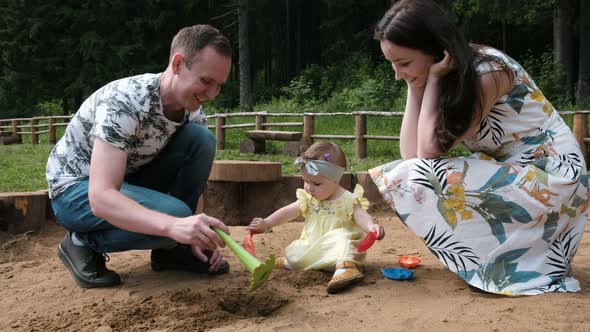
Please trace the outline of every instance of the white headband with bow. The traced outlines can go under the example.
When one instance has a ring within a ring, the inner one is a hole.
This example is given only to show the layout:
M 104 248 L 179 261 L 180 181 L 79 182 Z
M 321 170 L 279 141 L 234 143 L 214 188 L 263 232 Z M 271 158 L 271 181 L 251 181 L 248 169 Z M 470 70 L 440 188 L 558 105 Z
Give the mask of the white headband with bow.
M 308 174 L 315 176 L 319 175 L 325 177 L 334 181 L 339 182 L 341 178 L 345 171 L 345 169 L 339 166 L 323 160 L 310 160 L 299 158 L 297 158 L 294 163 L 295 166 L 300 165 L 304 166 Z

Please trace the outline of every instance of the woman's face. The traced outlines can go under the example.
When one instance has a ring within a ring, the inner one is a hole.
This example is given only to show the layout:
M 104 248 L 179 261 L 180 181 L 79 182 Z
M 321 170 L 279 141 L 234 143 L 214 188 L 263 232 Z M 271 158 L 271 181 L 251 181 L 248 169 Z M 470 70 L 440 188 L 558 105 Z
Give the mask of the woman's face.
M 424 87 L 427 81 L 430 67 L 434 62 L 434 56 L 415 49 L 407 48 L 393 43 L 387 40 L 383 40 L 380 44 L 383 53 L 385 57 L 392 65 L 395 75 L 396 80 L 405 80 L 409 86 L 418 87 Z

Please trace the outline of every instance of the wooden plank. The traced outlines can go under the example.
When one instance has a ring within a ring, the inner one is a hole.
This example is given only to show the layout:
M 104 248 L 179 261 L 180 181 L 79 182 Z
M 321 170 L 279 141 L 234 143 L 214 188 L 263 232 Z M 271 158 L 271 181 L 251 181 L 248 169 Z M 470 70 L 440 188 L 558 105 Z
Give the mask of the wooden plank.
M 281 171 L 281 162 L 242 161 L 240 160 L 215 160 L 209 176 L 209 181 L 251 182 L 261 182 L 278 181 L 282 178 Z
M 573 127 L 572 131 L 581 148 L 584 159 L 588 161 L 588 148 L 587 143 L 583 140 L 587 137 L 588 125 L 588 114 L 576 113 L 573 118 Z
M 311 138 L 324 139 L 349 139 L 354 140 L 356 136 L 352 135 L 311 135 Z
M 362 136 L 366 139 L 379 140 L 398 140 L 401 138 L 398 136 L 388 136 L 370 135 L 364 135 Z
M 370 211 L 374 211 L 374 210 L 387 207 L 387 205 L 374 182 L 372 180 L 368 172 L 366 171 L 359 171 L 356 175 L 356 179 L 358 184 L 362 186 L 365 192 L 365 197 L 369 200 L 370 204 Z
M 290 141 L 298 141 L 303 137 L 301 132 L 280 131 L 258 130 L 252 130 L 250 131 L 246 131 L 245 134 L 248 138 L 255 140 L 269 140 Z
M 298 127 L 303 126 L 303 122 L 282 122 L 284 123 L 276 122 L 265 122 L 267 123 L 262 123 L 262 127 L 266 128 L 271 127 Z
M 38 229 L 46 222 L 47 212 L 47 192 L 14 192 L 12 193 L 0 193 L 0 230 L 12 233 L 19 233 Z

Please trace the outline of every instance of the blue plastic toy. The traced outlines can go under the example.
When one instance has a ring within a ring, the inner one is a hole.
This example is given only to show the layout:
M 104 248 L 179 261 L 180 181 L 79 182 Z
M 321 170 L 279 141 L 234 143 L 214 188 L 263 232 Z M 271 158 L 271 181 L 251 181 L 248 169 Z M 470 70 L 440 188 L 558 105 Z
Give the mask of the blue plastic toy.
M 414 271 L 412 270 L 407 269 L 403 268 L 381 268 L 381 271 L 386 278 L 394 280 L 405 280 L 410 279 L 413 275 Z

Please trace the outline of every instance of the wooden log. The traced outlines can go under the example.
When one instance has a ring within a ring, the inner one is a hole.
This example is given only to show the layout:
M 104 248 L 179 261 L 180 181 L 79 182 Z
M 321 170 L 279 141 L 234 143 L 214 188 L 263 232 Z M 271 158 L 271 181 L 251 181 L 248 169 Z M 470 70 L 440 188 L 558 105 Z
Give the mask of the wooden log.
M 20 121 L 16 119 L 13 119 L 12 122 L 12 132 L 14 137 L 16 137 L 18 143 L 16 144 L 22 144 L 22 135 L 18 134 L 19 131 Z
M 296 157 L 300 155 L 301 153 L 301 148 L 302 146 L 300 142 L 289 142 L 284 145 L 282 150 L 283 154 L 284 155 L 292 157 Z
M 588 113 L 575 113 L 573 119 L 573 133 L 581 148 L 584 159 L 588 162 L 588 144 L 583 140 L 587 137 L 588 123 Z
M 366 135 L 367 131 L 366 119 L 366 115 L 362 114 L 360 115 L 356 115 L 355 128 L 355 159 L 365 159 L 367 156 L 367 142 L 364 136 Z
M 240 160 L 215 160 L 209 176 L 209 181 L 252 182 L 260 182 L 277 181 L 281 179 L 281 162 L 242 161 Z
M 339 182 L 339 185 L 343 188 L 349 191 L 351 191 L 353 190 L 352 183 L 352 174 L 349 172 L 345 172 L 342 176 Z
M 48 143 L 51 144 L 55 144 L 56 142 L 56 128 L 54 124 L 55 124 L 55 118 L 50 116 L 48 124 L 49 125 L 48 132 L 49 130 L 48 137 Z
M 263 128 L 274 127 L 299 127 L 303 125 L 303 123 L 301 122 L 282 122 L 284 123 L 276 122 L 271 122 L 267 123 L 263 123 L 262 126 Z
M 296 199 L 296 189 L 302 188 L 303 184 L 300 176 L 283 176 L 280 181 L 266 182 L 249 182 L 245 183 L 235 182 L 212 181 L 206 186 L 205 201 L 205 213 L 221 220 L 227 225 L 235 226 L 239 225 L 244 226 L 248 225 L 254 217 L 267 217 L 275 211 L 295 201 Z M 297 221 L 304 221 L 300 216 Z
M 304 115 L 303 128 L 303 142 L 304 150 L 308 148 L 313 144 L 313 141 L 312 136 L 314 133 L 314 116 L 312 115 Z
M 0 193 L 0 230 L 12 233 L 20 233 L 32 230 L 37 230 L 46 222 L 47 214 L 47 193 L 43 192 L 17 192 L 15 193 Z
M 18 137 L 12 136 L 0 136 L 0 145 L 21 144 L 20 143 Z
M 291 141 L 299 141 L 302 137 L 302 132 L 279 131 L 257 130 L 245 131 L 246 138 L 247 137 L 254 140 L 268 140 Z
M 373 211 L 377 209 L 381 209 L 386 207 L 387 205 L 374 182 L 372 180 L 368 172 L 364 171 L 360 171 L 362 172 L 357 172 L 356 177 L 356 182 L 363 187 L 365 193 L 365 197 L 369 200 L 370 204 L 370 210 Z
M 255 129 L 258 130 L 263 130 L 263 124 L 266 123 L 266 116 L 264 115 L 256 115 L 255 124 Z
M 225 121 L 225 117 L 217 117 L 216 120 L 215 124 L 216 140 L 216 146 L 218 150 L 223 150 L 225 147 L 225 127 L 224 129 Z
M 36 132 L 38 131 L 37 129 L 38 119 L 36 118 L 34 118 L 30 120 L 31 136 L 31 144 L 33 145 L 37 145 L 39 142 L 39 134 Z
M 264 153 L 265 151 L 265 141 L 256 140 L 258 141 L 256 141 L 249 138 L 244 139 L 240 144 L 240 152 L 243 153 Z

